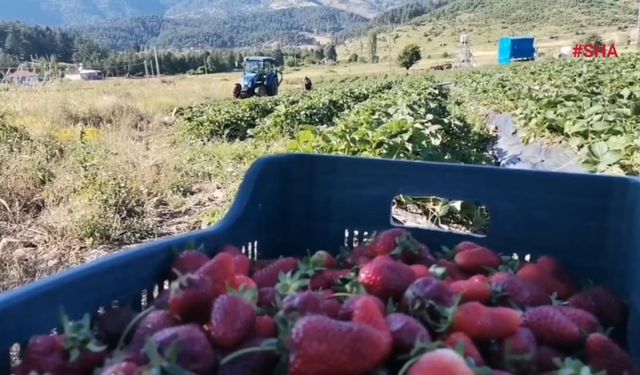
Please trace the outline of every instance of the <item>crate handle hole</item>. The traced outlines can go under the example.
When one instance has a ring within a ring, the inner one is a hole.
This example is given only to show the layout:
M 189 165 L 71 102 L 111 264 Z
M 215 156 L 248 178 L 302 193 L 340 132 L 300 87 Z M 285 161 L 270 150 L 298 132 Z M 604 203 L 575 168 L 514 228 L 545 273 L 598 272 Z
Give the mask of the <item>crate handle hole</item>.
M 434 196 L 420 196 L 398 195 L 391 201 L 391 225 L 458 233 L 480 237 L 487 237 L 490 225 L 490 214 L 486 205 L 478 202 L 464 201 Z

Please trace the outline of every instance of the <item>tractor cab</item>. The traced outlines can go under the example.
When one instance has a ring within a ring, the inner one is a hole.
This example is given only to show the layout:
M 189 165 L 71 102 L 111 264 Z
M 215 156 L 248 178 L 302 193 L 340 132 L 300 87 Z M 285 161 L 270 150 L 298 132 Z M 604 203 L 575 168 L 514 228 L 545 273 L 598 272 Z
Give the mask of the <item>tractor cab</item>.
M 277 70 L 276 61 L 273 57 L 247 57 L 244 61 L 244 71 L 241 84 L 237 84 L 233 94 L 237 98 L 246 98 L 254 96 L 274 96 L 278 94 L 278 88 L 282 81 L 282 73 Z

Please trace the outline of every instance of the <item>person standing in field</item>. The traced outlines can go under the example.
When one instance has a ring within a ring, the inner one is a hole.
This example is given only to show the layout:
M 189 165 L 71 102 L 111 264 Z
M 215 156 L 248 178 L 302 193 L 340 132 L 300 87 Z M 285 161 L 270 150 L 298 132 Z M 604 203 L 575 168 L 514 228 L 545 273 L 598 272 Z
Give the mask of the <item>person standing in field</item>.
M 311 91 L 312 87 L 312 83 L 310 79 L 309 78 L 305 76 L 304 79 L 304 89 L 307 91 Z

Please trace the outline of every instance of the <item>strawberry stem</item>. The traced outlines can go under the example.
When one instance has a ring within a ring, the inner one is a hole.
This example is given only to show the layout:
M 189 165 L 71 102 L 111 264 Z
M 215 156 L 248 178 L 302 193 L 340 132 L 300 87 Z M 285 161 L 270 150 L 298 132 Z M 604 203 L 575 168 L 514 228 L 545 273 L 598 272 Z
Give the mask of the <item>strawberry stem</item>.
M 126 327 L 121 336 L 116 347 L 116 352 L 122 349 L 124 345 L 126 338 L 135 326 L 141 320 L 154 310 L 153 306 L 144 310 L 134 317 L 129 323 Z
M 420 357 L 415 357 L 405 363 L 403 367 L 399 370 L 398 375 L 405 375 L 411 367 L 414 364 L 418 361 Z
M 239 357 L 243 356 L 247 354 L 261 352 L 277 352 L 277 345 L 278 339 L 272 339 L 264 342 L 261 346 L 248 348 L 237 351 L 227 356 L 221 360 L 220 365 L 223 366 L 235 359 Z

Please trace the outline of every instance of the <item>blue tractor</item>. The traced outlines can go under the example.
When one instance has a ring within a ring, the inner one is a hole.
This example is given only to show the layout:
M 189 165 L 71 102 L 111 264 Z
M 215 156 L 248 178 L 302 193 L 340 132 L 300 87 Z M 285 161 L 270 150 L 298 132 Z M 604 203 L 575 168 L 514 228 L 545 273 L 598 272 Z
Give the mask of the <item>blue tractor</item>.
M 275 59 L 271 57 L 265 57 L 256 56 L 244 58 L 244 71 L 241 84 L 236 84 L 234 90 L 234 97 L 240 99 L 249 98 L 255 96 L 261 97 L 270 96 L 276 96 L 278 93 L 278 89 L 283 79 L 282 72 L 277 69 L 277 63 Z

